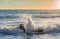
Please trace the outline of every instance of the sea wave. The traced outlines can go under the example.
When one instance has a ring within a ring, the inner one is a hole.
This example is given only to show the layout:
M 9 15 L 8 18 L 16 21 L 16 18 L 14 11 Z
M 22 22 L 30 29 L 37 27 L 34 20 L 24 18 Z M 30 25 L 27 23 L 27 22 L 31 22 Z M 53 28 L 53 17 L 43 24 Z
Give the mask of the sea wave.
M 18 18 L 18 16 L 12 16 L 6 15 L 8 16 L 0 16 L 0 19 L 4 19 L 7 18 L 5 19 L 11 18 L 9 19 L 14 18 Z
M 32 11 L 26 10 L 27 11 L 21 10 L 22 11 L 18 10 L 20 11 L 16 10 L 18 11 L 14 10 L 16 11 L 12 10 L 11 11 L 7 10 L 6 11 L 4 10 L 1 11 L 0 9 L 0 35 L 20 35 L 25 33 L 21 30 L 17 28 L 17 25 L 21 24 L 20 23 L 20 21 L 24 21 L 22 22 L 26 21 L 27 23 L 28 19 L 27 21 L 24 19 L 26 18 L 19 19 L 22 17 L 23 17 L 27 16 L 25 17 L 29 16 L 34 17 L 32 19 L 34 19 L 34 22 L 36 20 L 34 18 L 35 18 L 36 18 L 37 22 L 36 24 L 38 25 L 41 24 L 42 25 L 46 24 L 47 26 L 50 22 L 52 25 L 52 22 L 56 24 L 57 23 L 59 23 L 60 24 L 59 20 L 60 18 L 60 14 L 56 14 L 52 15 L 54 14 L 49 14 L 49 11 L 48 13 L 46 12 L 42 12 L 44 11 L 40 12 L 40 10 L 38 11 L 39 10 L 35 11 L 37 10 L 34 11 L 30 10 Z M 56 27 L 52 27 L 44 30 L 44 32 L 48 33 L 46 34 L 56 33 L 60 33 L 60 26 L 56 25 Z M 9 20 L 4 20 L 7 19 Z M 59 18 L 58 19 L 58 17 L 59 17 Z M 37 19 L 38 18 L 40 19 Z M 42 18 L 43 18 L 43 19 L 42 20 Z M 47 18 L 47 19 L 46 20 L 46 18 Z M 51 18 L 52 18 L 52 19 L 51 20 Z M 39 24 L 38 23 L 39 21 Z M 49 24 L 49 26 L 50 26 L 50 25 Z M 3 27 L 4 26 L 6 27 Z M 46 26 L 44 26 L 44 27 L 45 27 Z
M 3 35 L 19 35 L 24 34 L 22 30 L 18 29 L 11 29 L 3 28 L 5 29 L 0 29 L 0 34 Z
M 0 28 L 0 35 L 21 35 L 26 34 L 22 31 L 24 30 L 20 30 L 22 29 L 15 27 L 17 28 L 10 28 L 12 27 L 9 28 L 5 27 L 7 28 L 2 28 L 4 29 Z M 50 28 L 44 29 L 44 32 L 47 34 L 58 33 L 60 33 L 60 26 L 58 24 L 56 27 L 52 27 Z

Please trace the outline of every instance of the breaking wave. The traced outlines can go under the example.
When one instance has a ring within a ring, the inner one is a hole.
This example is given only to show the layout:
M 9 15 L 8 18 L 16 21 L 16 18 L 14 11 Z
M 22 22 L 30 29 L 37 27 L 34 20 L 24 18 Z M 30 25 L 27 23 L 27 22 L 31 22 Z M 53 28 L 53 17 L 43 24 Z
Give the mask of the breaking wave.
M 0 27 L 0 35 L 22 35 L 26 33 L 22 32 L 24 31 L 20 29 L 16 27 L 17 28 L 5 28 L 1 29 Z M 44 30 L 45 33 L 48 34 L 56 33 L 60 33 L 60 26 L 58 25 L 55 27 L 49 28 Z

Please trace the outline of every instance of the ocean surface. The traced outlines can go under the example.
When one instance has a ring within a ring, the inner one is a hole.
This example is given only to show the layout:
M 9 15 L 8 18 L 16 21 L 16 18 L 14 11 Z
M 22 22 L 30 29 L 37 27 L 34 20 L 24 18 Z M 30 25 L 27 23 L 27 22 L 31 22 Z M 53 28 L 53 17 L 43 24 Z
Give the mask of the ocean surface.
M 60 39 L 60 10 L 0 10 L 0 39 Z M 21 23 L 27 24 L 28 20 L 25 18 L 21 16 L 31 16 L 31 17 L 38 27 L 39 26 L 43 26 L 41 27 L 45 28 L 45 30 L 46 34 L 41 34 L 37 35 L 33 34 L 35 35 L 28 35 L 21 30 L 22 29 L 16 28 L 19 27 L 20 22 Z

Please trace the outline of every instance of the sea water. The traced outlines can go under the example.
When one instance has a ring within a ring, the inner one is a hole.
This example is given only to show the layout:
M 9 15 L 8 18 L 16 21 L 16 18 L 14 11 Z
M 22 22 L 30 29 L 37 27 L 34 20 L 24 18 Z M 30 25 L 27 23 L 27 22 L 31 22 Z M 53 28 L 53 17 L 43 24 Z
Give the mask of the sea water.
M 60 25 L 60 22 L 59 21 L 60 21 L 60 14 L 59 13 L 60 13 L 60 11 L 57 11 L 57 10 L 0 10 L 0 39 L 60 39 L 60 26 L 59 25 Z M 44 27 L 48 25 L 51 29 L 47 28 L 45 31 L 46 31 L 47 34 L 36 35 L 34 34 L 34 35 L 28 35 L 22 31 L 22 30 L 16 27 L 19 27 L 19 25 L 20 23 L 24 23 L 25 25 L 28 21 L 27 19 L 20 16 L 31 16 L 32 19 L 33 19 L 33 21 L 36 23 L 37 26 L 42 26 L 43 25 Z M 46 25 L 44 26 L 44 25 Z M 55 25 L 57 25 L 55 26 Z M 51 26 L 51 27 L 50 26 Z M 58 27 L 57 26 L 58 26 Z M 53 27 L 53 28 L 52 28 Z

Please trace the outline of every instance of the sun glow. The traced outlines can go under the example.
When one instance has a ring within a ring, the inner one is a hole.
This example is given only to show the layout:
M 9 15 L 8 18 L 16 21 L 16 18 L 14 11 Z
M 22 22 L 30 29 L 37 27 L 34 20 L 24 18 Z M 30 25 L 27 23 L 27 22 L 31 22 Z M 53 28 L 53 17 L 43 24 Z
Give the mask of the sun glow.
M 60 9 L 60 0 L 56 0 L 55 3 L 56 8 L 59 9 Z

